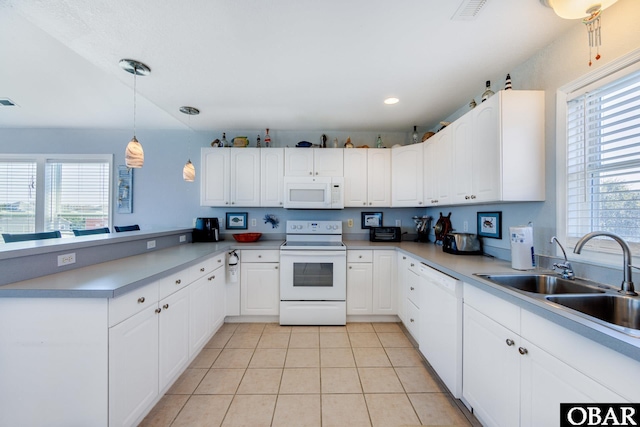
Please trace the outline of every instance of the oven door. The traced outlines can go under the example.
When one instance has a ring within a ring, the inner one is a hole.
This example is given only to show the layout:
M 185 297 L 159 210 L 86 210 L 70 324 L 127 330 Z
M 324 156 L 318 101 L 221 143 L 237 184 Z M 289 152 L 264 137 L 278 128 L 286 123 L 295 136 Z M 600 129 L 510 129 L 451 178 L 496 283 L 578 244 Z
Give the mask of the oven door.
M 346 251 L 300 250 L 282 250 L 280 254 L 280 295 L 282 301 L 346 301 Z

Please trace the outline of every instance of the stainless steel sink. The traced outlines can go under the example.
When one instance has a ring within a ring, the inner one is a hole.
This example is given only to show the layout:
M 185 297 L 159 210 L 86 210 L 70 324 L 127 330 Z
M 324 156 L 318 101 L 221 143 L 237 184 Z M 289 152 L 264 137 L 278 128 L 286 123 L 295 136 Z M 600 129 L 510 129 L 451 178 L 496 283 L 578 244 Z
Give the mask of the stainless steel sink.
M 589 285 L 572 280 L 568 280 L 557 276 L 545 274 L 478 274 L 478 276 L 494 283 L 517 290 L 531 293 L 551 295 L 560 294 L 599 294 L 605 292 L 593 285 Z
M 620 295 L 609 295 L 581 295 L 547 296 L 546 300 L 596 318 L 609 323 L 625 328 L 640 330 L 640 298 Z

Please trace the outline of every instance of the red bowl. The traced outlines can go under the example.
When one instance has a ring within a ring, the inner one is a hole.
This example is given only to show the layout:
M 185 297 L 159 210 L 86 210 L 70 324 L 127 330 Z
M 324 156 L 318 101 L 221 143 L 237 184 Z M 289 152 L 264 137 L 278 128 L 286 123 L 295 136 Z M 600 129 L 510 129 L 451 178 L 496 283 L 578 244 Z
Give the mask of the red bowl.
M 241 233 L 237 234 L 233 234 L 234 239 L 238 242 L 244 243 L 257 241 L 262 235 L 262 233 Z

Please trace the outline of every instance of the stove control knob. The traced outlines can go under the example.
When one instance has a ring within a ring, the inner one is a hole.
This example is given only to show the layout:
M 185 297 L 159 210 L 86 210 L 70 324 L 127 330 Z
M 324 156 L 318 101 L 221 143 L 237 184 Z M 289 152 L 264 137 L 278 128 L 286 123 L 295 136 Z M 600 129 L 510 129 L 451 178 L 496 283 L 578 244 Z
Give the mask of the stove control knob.
M 326 227 L 329 231 L 332 227 L 331 225 L 327 225 Z

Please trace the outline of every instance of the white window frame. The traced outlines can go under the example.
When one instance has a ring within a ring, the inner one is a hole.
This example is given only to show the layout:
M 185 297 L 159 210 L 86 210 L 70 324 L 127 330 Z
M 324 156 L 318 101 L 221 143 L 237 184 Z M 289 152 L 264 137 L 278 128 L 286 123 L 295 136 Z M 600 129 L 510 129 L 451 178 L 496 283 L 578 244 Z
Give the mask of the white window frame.
M 577 261 L 606 266 L 621 267 L 622 255 L 607 253 L 589 249 L 593 240 L 588 243 L 578 256 L 572 252 L 575 245 L 567 239 L 566 203 L 567 199 L 566 187 L 567 183 L 567 101 L 576 97 L 577 93 L 586 92 L 590 89 L 602 86 L 633 72 L 640 70 L 640 48 L 570 83 L 559 88 L 556 95 L 556 234 L 567 248 L 567 258 Z M 635 250 L 632 262 L 637 266 L 640 262 L 640 252 Z M 562 256 L 560 249 L 556 247 L 556 256 Z
M 113 225 L 114 202 L 113 201 L 114 182 L 113 173 L 113 154 L 0 154 L 0 161 L 11 161 L 36 162 L 36 200 L 35 223 L 35 232 L 44 232 L 45 220 L 45 170 L 47 162 L 71 162 L 75 161 L 80 162 L 107 162 L 109 165 L 109 228 L 111 229 Z

